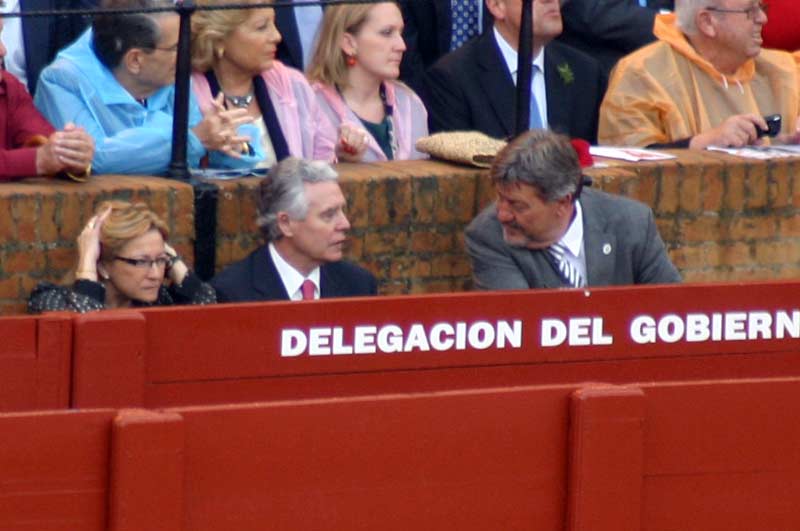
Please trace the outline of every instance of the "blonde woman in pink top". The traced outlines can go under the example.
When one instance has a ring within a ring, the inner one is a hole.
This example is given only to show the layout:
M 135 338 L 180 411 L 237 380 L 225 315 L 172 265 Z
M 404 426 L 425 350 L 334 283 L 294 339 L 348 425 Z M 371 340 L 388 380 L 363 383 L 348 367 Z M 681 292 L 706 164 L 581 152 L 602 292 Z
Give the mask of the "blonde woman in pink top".
M 307 71 L 320 105 L 332 124 L 340 131 L 341 150 L 346 152 L 349 160 L 373 161 L 415 159 L 426 156 L 416 150 L 415 143 L 419 137 L 427 135 L 427 112 L 422 102 L 412 89 L 398 81 L 400 63 L 406 47 L 402 37 L 403 21 L 399 7 L 393 1 L 374 4 L 351 4 L 328 7 L 325 12 L 316 49 Z
M 310 86 L 302 73 L 286 66 L 275 59 L 276 48 L 282 38 L 275 25 L 275 12 L 271 7 L 254 9 L 199 11 L 192 16 L 192 58 L 195 71 L 192 77 L 193 90 L 202 109 L 206 110 L 215 105 L 244 108 L 254 117 L 257 128 L 241 132 L 249 135 L 254 146 L 243 146 L 243 150 L 255 147 L 265 154 L 261 166 L 268 167 L 288 156 L 332 162 L 336 159 L 336 146 L 341 144 L 337 130 L 322 111 Z M 243 2 L 238 0 L 200 0 L 198 5 L 220 5 Z M 248 3 L 261 3 L 253 0 Z

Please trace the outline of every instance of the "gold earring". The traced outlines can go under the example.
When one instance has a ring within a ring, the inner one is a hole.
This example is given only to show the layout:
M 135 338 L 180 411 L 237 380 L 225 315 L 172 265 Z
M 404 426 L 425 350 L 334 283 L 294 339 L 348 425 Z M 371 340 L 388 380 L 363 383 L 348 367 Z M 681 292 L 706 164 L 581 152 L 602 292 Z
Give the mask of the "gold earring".
M 225 53 L 224 47 L 220 47 L 215 50 L 215 55 L 218 60 L 221 60 L 224 56 L 224 51 Z

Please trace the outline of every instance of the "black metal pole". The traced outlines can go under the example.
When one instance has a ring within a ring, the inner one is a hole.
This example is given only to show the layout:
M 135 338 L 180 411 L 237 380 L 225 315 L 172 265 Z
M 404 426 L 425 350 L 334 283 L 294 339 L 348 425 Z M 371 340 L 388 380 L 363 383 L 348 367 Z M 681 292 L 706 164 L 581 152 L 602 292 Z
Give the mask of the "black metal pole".
M 522 9 L 518 47 L 518 57 L 516 90 L 516 114 L 515 137 L 529 129 L 531 92 L 532 66 L 533 16 L 533 0 L 522 0 Z
M 180 21 L 175 80 L 175 89 L 173 109 L 173 120 L 172 151 L 168 174 L 171 178 L 187 180 L 189 176 L 187 161 L 187 153 L 191 64 L 191 17 L 195 9 L 193 0 L 183 0 L 176 2 L 176 9 L 180 17 Z

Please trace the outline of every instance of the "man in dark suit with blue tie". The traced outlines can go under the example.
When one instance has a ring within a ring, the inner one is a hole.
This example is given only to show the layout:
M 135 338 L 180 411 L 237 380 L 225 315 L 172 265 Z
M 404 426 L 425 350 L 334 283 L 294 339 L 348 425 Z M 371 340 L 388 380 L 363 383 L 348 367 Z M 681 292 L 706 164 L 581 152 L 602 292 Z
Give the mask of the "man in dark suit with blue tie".
M 431 131 L 477 130 L 496 138 L 510 137 L 514 132 L 516 67 L 519 31 L 521 19 L 521 0 L 486 0 L 486 5 L 494 19 L 494 28 L 440 59 L 427 73 L 425 95 Z M 530 127 L 544 127 L 592 142 L 596 141 L 598 109 L 605 90 L 606 79 L 597 61 L 570 47 L 553 41 L 563 30 L 558 0 L 535 0 L 533 7 L 533 44 L 534 72 L 531 89 L 537 107 L 531 109 L 531 117 L 539 117 Z
M 16 47 L 21 46 L 24 50 L 24 76 L 29 92 L 33 95 L 40 71 L 52 61 L 58 51 L 76 39 L 88 25 L 90 18 L 77 15 L 60 15 L 41 17 L 21 17 L 22 37 L 21 41 L 16 43 L 9 43 L 9 53 L 14 54 Z M 26 13 L 37 11 L 44 11 L 74 9 L 88 9 L 97 7 L 98 0 L 14 0 L 19 6 L 10 6 L 12 11 Z M 4 2 L 10 5 L 11 1 Z
M 275 300 L 300 300 L 339 297 L 375 295 L 377 291 L 376 278 L 365 269 L 342 260 L 343 247 L 350 224 L 344 212 L 346 202 L 337 181 L 337 173 L 326 163 L 289 157 L 276 164 L 259 186 L 258 211 L 257 223 L 267 243 L 254 251 L 246 258 L 228 267 L 212 279 L 211 284 L 216 289 L 218 302 L 237 302 Z

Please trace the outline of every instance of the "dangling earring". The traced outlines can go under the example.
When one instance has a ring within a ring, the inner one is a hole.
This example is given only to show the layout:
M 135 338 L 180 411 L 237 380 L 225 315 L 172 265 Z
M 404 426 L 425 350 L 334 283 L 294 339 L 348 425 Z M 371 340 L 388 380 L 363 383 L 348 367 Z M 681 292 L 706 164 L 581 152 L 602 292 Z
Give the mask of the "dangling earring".
M 225 53 L 224 47 L 220 47 L 216 49 L 215 50 L 215 55 L 218 60 L 220 60 L 224 57 L 224 53 Z
M 351 68 L 356 65 L 356 56 L 354 55 L 346 55 L 346 57 L 345 61 L 347 66 Z

